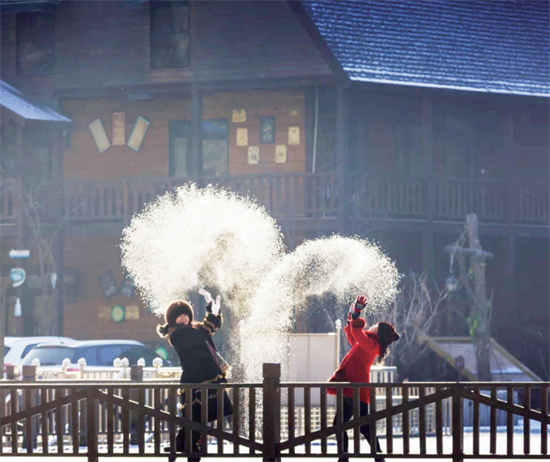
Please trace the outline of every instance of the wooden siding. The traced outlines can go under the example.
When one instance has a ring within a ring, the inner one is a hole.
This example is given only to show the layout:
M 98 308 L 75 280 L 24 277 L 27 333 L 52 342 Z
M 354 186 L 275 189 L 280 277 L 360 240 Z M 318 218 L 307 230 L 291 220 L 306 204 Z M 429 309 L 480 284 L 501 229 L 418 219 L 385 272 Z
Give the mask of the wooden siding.
M 1 74 L 2 80 L 12 82 L 16 76 L 16 49 L 15 45 L 16 41 L 15 30 L 15 15 L 0 15 L 0 48 L 1 52 L 0 56 L 1 70 Z
M 129 7 L 122 1 L 103 1 L 99 2 L 62 2 L 57 14 L 56 41 L 56 88 L 90 88 L 159 83 L 243 79 L 254 79 L 272 77 L 330 75 L 330 70 L 313 43 L 285 1 L 261 2 L 197 2 L 191 15 L 192 41 L 192 69 L 150 69 L 150 56 L 149 3 Z
M 169 161 L 169 120 L 190 119 L 191 107 L 190 100 L 173 98 L 172 101 L 129 101 L 121 99 L 103 99 L 91 100 L 67 100 L 64 104 L 64 110 L 74 122 L 71 145 L 64 157 L 64 169 L 65 179 L 104 179 L 167 176 Z M 138 116 L 142 116 L 151 122 L 143 144 L 138 153 L 126 146 L 112 146 L 100 155 L 98 151 L 88 126 L 93 120 L 100 118 L 110 139 L 112 140 L 112 112 L 125 112 L 126 132 L 127 140 Z
M 74 121 L 71 146 L 65 153 L 64 162 L 65 179 L 106 179 L 144 177 L 168 177 L 169 159 L 169 124 L 171 120 L 191 120 L 191 101 L 183 96 L 179 100 L 177 95 L 168 100 L 144 101 L 128 101 L 124 99 L 66 100 L 63 109 Z M 242 174 L 303 172 L 305 168 L 305 129 L 304 120 L 305 98 L 303 90 L 286 90 L 282 91 L 255 91 L 239 93 L 228 92 L 204 95 L 203 119 L 229 119 L 229 174 Z M 98 152 L 88 126 L 96 118 L 100 117 L 108 135 L 112 139 L 112 112 L 125 112 L 127 140 L 138 115 L 145 117 L 151 124 L 140 150 L 136 152 L 126 146 L 112 146 L 102 154 Z M 236 128 L 248 127 L 249 145 L 260 146 L 260 165 L 248 165 L 247 147 L 236 147 Z M 288 144 L 288 129 L 291 125 L 300 127 L 300 144 L 288 146 L 287 163 L 277 165 L 274 160 L 276 144 Z M 276 143 L 264 144 L 259 143 L 259 122 L 261 116 L 276 116 Z M 248 121 L 237 124 L 231 122 L 233 109 L 246 109 Z
M 64 335 L 80 340 L 97 339 L 131 339 L 146 342 L 158 342 L 159 338 L 155 332 L 155 328 L 159 321 L 156 317 L 148 313 L 136 293 L 131 301 L 123 295 L 118 294 L 108 300 L 104 296 L 97 277 L 105 271 L 111 270 L 119 288 L 123 278 L 119 247 L 120 237 L 116 236 L 108 237 L 83 237 L 71 236 L 66 238 L 65 243 L 64 265 L 69 270 L 76 270 L 77 302 L 66 301 L 64 308 Z M 120 323 L 109 320 L 98 320 L 98 307 L 112 307 L 116 305 L 124 306 L 135 305 L 139 306 L 140 316 L 139 320 L 126 320 Z
M 203 106 L 203 119 L 229 118 L 229 171 L 231 175 L 293 172 L 305 172 L 305 125 L 304 121 L 305 97 L 303 90 L 285 90 L 283 91 L 252 91 L 239 93 L 227 92 L 205 96 Z M 248 128 L 248 146 L 258 146 L 260 151 L 260 163 L 256 165 L 248 165 L 248 147 L 241 147 L 236 145 L 236 136 L 237 128 Z M 262 116 L 275 116 L 275 143 L 265 144 L 260 143 L 259 123 Z M 297 125 L 300 129 L 300 145 L 288 145 L 288 128 Z M 287 145 L 287 163 L 275 163 L 275 148 L 276 144 Z M 232 123 L 232 109 L 246 109 L 247 115 L 246 123 Z

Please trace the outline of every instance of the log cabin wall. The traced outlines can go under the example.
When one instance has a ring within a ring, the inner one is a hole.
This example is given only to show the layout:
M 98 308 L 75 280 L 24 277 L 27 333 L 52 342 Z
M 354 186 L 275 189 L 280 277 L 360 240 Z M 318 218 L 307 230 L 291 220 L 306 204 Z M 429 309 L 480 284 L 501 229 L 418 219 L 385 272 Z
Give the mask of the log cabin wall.
M 129 101 L 125 98 L 114 99 L 102 98 L 87 100 L 65 100 L 63 109 L 74 121 L 71 146 L 65 153 L 64 164 L 65 180 L 87 180 L 142 177 L 169 177 L 169 133 L 171 121 L 191 121 L 191 101 L 183 96 L 174 95 L 169 100 L 165 98 L 159 101 Z M 205 95 L 203 99 L 203 120 L 222 119 L 229 122 L 229 175 L 285 172 L 303 172 L 305 168 L 305 126 L 304 122 L 305 96 L 303 90 L 292 89 L 273 91 L 223 92 Z M 96 119 L 100 118 L 111 141 L 113 112 L 125 112 L 126 140 L 130 134 L 137 117 L 142 116 L 151 122 L 141 149 L 137 152 L 126 146 L 113 146 L 99 154 L 88 125 Z M 263 115 L 275 117 L 275 143 L 260 143 L 260 119 Z M 287 145 L 287 163 L 275 163 L 275 145 Z M 248 164 L 248 146 L 259 146 L 260 162 L 254 165 Z M 237 147 L 236 134 L 238 128 L 246 128 L 248 133 L 248 145 Z M 288 145 L 289 127 L 299 127 L 300 144 Z M 246 121 L 237 123 L 232 120 L 233 110 L 246 110 Z
M 146 177 L 167 177 L 169 162 L 169 124 L 171 120 L 190 120 L 191 104 L 189 99 L 178 99 L 174 98 L 170 101 L 129 101 L 122 99 L 99 98 L 91 100 L 65 100 L 64 109 L 73 121 L 71 148 L 64 155 L 64 174 L 66 180 L 89 180 Z M 125 145 L 111 147 L 102 153 L 99 153 L 88 125 L 99 117 L 112 143 L 112 124 L 113 112 L 125 112 L 125 135 L 127 141 L 138 116 L 142 116 L 151 122 L 145 138 L 138 153 Z
M 229 120 L 229 175 L 298 172 L 305 172 L 305 94 L 303 90 L 281 90 L 274 91 L 224 92 L 205 96 L 203 104 L 203 116 L 204 120 L 221 118 Z M 275 139 L 273 143 L 260 143 L 260 117 L 275 117 Z M 281 163 L 275 163 L 275 153 L 276 145 L 285 145 L 287 149 L 287 162 Z M 260 154 L 259 164 L 248 164 L 248 150 L 249 146 L 258 146 Z M 247 128 L 248 138 L 248 146 L 237 146 L 237 129 Z M 246 122 L 233 122 L 231 112 L 236 109 L 246 109 Z M 298 127 L 300 135 L 299 144 L 289 144 L 289 127 Z
M 85 2 L 63 2 L 57 11 L 56 36 L 56 85 L 57 89 L 86 88 L 109 87 L 206 81 L 321 75 L 326 77 L 332 73 L 317 49 L 285 1 L 257 2 L 232 1 L 216 2 L 191 2 L 190 26 L 191 40 L 190 50 L 191 66 L 186 68 L 152 69 L 150 59 L 150 1 L 131 7 L 122 1 Z
M 24 91 L 27 96 L 31 95 L 45 103 L 55 107 L 57 103 L 57 99 L 54 93 L 56 78 L 54 72 L 38 75 L 20 74 L 17 69 L 17 40 L 16 19 L 17 15 L 13 14 L 4 14 L 0 16 L 0 71 L 1 79 L 13 85 L 19 90 Z
M 150 344 L 161 341 L 154 330 L 159 322 L 158 318 L 150 314 L 136 293 L 131 300 L 119 293 L 111 298 L 106 299 L 98 279 L 99 275 L 110 270 L 119 288 L 123 280 L 119 247 L 120 241 L 120 236 L 103 236 L 89 237 L 67 236 L 65 242 L 64 264 L 70 273 L 75 275 L 74 299 L 66 301 L 64 309 L 64 335 L 80 340 L 97 339 L 134 339 Z M 105 316 L 110 308 L 118 304 L 125 308 L 129 306 L 138 306 L 139 319 L 126 319 L 121 322 L 116 322 Z

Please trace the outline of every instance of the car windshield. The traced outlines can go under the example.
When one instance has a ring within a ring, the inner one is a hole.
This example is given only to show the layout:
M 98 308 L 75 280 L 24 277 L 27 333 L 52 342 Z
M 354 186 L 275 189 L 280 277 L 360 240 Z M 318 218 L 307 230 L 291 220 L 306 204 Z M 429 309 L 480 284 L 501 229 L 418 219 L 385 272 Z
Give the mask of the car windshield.
M 7 355 L 9 352 L 11 348 L 7 346 L 4 346 L 4 356 L 8 356 Z
M 75 354 L 75 350 L 74 348 L 59 346 L 52 346 L 48 347 L 33 348 L 24 358 L 21 365 L 31 365 L 31 363 L 36 357 L 40 361 L 40 365 L 42 366 L 61 365 L 64 358 L 69 358 L 73 363 L 73 358 Z

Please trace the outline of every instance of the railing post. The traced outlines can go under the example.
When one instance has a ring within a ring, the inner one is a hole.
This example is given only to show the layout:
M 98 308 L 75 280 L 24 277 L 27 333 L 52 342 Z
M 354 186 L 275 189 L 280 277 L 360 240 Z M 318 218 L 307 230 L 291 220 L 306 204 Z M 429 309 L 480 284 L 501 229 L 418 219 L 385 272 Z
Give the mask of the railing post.
M 25 421 L 25 432 L 23 438 L 23 445 L 27 450 L 27 454 L 33 454 L 36 439 L 33 435 L 32 422 L 32 415 L 29 415 Z M 22 368 L 22 382 L 31 383 L 35 381 L 36 373 L 36 366 L 32 365 L 24 365 Z M 24 403 L 24 407 L 25 411 L 33 408 L 33 389 L 24 389 L 22 392 L 22 399 Z
M 130 444 L 134 445 L 138 444 L 139 438 L 138 432 L 139 426 L 139 417 L 138 413 L 134 412 L 130 412 Z M 130 377 L 132 383 L 139 383 L 143 382 L 143 366 L 139 365 L 133 365 L 130 369 Z M 139 401 L 139 392 L 135 389 L 130 389 L 130 399 L 133 401 Z
M 5 365 L 6 375 L 6 379 L 9 380 L 15 380 L 16 377 L 15 372 L 15 366 L 13 365 L 7 365 L 6 367 Z
M 263 447 L 264 445 L 263 458 L 263 462 L 273 462 L 277 461 L 277 445 L 279 438 L 279 432 L 280 426 L 279 417 L 280 413 L 279 390 L 279 385 L 281 374 L 281 368 L 280 364 L 274 363 L 263 363 Z
M 94 390 L 91 388 L 86 391 L 87 423 L 87 435 L 88 457 L 88 462 L 98 462 L 98 431 L 96 417 L 96 408 L 95 404 Z
M 463 410 L 460 389 L 461 385 L 459 383 L 451 385 L 452 391 L 452 434 L 453 448 L 452 457 L 453 462 L 464 462 L 463 445 Z

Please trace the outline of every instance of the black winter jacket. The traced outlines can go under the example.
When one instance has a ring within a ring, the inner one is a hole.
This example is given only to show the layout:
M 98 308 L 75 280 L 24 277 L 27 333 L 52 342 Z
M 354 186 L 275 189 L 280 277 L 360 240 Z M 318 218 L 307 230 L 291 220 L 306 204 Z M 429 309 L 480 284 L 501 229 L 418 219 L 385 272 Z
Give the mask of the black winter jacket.
M 212 339 L 212 334 L 218 330 L 222 323 L 222 319 L 221 312 L 217 317 L 209 312 L 206 316 L 203 322 L 180 327 L 173 331 L 170 335 L 170 342 L 174 347 L 179 357 L 183 371 L 180 379 L 180 383 L 207 383 L 216 381 L 223 377 L 223 376 L 210 350 L 207 345 L 208 343 L 215 351 L 216 348 Z

